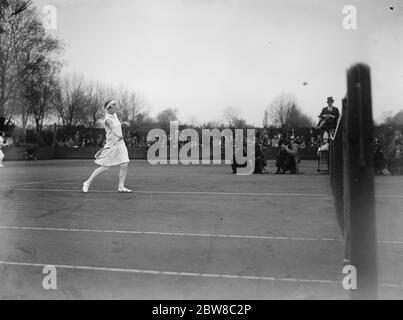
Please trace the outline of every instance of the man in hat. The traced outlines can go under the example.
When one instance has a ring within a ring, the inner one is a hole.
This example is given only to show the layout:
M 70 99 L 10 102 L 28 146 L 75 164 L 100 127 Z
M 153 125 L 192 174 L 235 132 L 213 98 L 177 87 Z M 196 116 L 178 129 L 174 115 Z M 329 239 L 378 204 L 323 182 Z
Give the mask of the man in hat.
M 328 96 L 327 101 L 328 106 L 323 108 L 321 113 L 319 116 L 320 119 L 318 124 L 317 129 L 322 130 L 328 130 L 335 129 L 340 115 L 338 108 L 334 107 L 333 105 L 334 101 L 333 97 L 329 97 Z

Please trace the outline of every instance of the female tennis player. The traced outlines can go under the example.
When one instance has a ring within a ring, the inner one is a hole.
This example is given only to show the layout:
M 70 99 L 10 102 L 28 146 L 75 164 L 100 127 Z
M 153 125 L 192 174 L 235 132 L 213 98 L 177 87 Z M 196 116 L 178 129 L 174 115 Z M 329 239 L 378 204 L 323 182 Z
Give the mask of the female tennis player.
M 89 179 L 84 182 L 82 189 L 84 193 L 87 193 L 89 188 L 95 177 L 104 172 L 108 171 L 111 166 L 120 166 L 119 181 L 118 192 L 125 193 L 129 193 L 133 191 L 125 187 L 125 182 L 129 160 L 127 148 L 123 140 L 123 136 L 121 124 L 116 114 L 117 103 L 114 99 L 106 102 L 104 107 L 106 112 L 104 124 L 106 135 L 106 140 L 105 147 L 96 155 L 101 154 L 101 156 L 96 157 L 95 163 L 101 166 L 95 170 L 89 178 Z

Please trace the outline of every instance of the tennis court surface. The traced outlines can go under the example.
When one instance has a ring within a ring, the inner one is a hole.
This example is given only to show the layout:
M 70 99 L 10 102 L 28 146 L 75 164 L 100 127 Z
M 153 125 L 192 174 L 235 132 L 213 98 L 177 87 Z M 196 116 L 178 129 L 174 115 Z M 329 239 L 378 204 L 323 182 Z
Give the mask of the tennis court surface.
M 145 161 L 131 161 L 126 185 L 135 191 L 131 194 L 117 194 L 118 169 L 116 168 L 97 178 L 88 194 L 81 193 L 82 183 L 95 167 L 91 160 L 58 161 L 6 162 L 0 173 L 0 298 L 5 299 L 293 299 L 349 299 L 349 292 L 343 289 L 343 243 L 335 212 L 333 198 L 328 175 L 317 175 L 315 162 L 302 161 L 302 175 L 264 175 L 242 176 L 231 175 L 229 166 L 151 166 Z M 379 298 L 403 298 L 403 177 L 385 175 L 375 178 L 376 189 L 379 289 Z M 57 272 L 57 290 L 45 290 L 42 286 L 44 265 L 55 265 Z M 273 172 L 273 162 L 268 169 Z

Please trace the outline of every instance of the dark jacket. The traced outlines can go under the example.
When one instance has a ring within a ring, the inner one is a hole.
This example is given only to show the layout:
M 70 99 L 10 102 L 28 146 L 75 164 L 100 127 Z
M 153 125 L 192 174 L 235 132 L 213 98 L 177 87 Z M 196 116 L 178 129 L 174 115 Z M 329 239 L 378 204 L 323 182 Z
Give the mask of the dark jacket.
M 322 120 L 326 119 L 329 126 L 329 129 L 333 129 L 337 126 L 337 122 L 340 116 L 340 114 L 338 108 L 334 107 L 333 106 L 331 111 L 327 108 L 329 107 L 324 107 L 326 108 L 323 108 L 319 117 Z M 326 117 L 326 115 L 331 115 L 334 117 Z
M 331 115 L 335 118 L 329 118 L 330 119 L 335 119 L 335 120 L 337 124 L 337 121 L 340 116 L 340 115 L 339 111 L 337 107 L 332 107 L 332 108 L 331 112 L 328 108 L 329 107 L 324 107 L 322 110 L 320 115 L 318 116 L 322 119 L 325 119 L 325 115 Z

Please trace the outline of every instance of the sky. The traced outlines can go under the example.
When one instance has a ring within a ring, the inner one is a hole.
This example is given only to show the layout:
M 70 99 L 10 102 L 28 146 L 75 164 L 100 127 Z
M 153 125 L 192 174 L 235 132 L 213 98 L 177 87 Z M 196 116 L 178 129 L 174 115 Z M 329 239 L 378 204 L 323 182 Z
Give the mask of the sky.
M 166 108 L 178 108 L 180 121 L 204 122 L 223 119 L 223 110 L 231 106 L 239 109 L 242 117 L 250 123 L 261 127 L 265 108 L 281 93 L 293 94 L 301 109 L 314 119 L 325 105 L 327 96 L 333 96 L 339 108 L 346 91 L 346 71 L 353 63 L 362 62 L 371 66 L 374 118 L 379 121 L 388 112 L 397 112 L 403 108 L 403 2 L 397 0 L 162 0 L 33 0 L 40 12 L 47 5 L 54 5 L 57 13 L 57 29 L 53 32 L 64 41 L 65 49 L 63 59 L 67 62 L 63 72 L 83 74 L 88 80 L 98 80 L 109 84 L 126 86 L 147 99 L 149 112 L 153 115 Z M 357 10 L 357 30 L 347 30 L 343 26 L 343 8 L 347 5 L 354 5 Z

